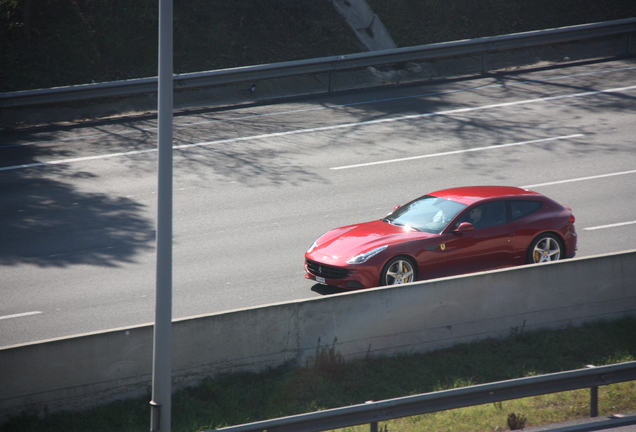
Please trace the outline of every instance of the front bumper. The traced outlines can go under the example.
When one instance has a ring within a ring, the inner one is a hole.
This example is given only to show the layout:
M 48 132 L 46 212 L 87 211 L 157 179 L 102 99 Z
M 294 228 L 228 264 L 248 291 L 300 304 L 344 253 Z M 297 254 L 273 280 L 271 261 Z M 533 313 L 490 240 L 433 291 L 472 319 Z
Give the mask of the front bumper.
M 374 268 L 362 266 L 354 268 L 350 267 L 340 267 L 323 264 L 313 260 L 305 259 L 305 278 L 327 285 L 334 286 L 342 289 L 351 290 L 361 289 L 376 286 L 379 279 Z

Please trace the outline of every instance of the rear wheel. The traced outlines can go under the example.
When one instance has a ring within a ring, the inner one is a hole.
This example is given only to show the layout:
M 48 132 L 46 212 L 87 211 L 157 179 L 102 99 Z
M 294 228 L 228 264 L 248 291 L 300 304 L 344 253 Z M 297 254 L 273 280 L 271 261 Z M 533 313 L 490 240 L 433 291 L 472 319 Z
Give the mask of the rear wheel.
M 552 234 L 542 234 L 535 239 L 530 246 L 527 255 L 527 263 L 538 263 L 556 261 L 560 259 L 563 253 L 563 248 L 559 238 Z
M 382 272 L 380 283 L 382 285 L 392 285 L 408 283 L 415 281 L 417 276 L 414 264 L 411 260 L 405 257 L 397 257 L 390 260 L 385 266 Z

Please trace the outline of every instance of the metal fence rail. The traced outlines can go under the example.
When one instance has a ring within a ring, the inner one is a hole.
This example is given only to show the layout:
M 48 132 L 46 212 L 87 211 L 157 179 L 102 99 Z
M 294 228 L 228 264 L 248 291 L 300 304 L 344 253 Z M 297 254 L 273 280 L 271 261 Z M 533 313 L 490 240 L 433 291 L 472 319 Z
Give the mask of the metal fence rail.
M 364 424 L 373 424 L 381 421 L 464 407 L 546 394 L 586 388 L 592 388 L 592 396 L 598 386 L 636 380 L 636 361 L 543 375 L 435 392 L 321 411 L 217 429 L 214 431 L 231 432 L 315 432 L 341 428 Z M 597 407 L 592 406 L 591 410 L 592 414 Z M 593 395 L 591 401 L 593 406 L 595 402 Z
M 625 51 L 631 53 L 633 35 L 636 31 L 636 18 L 619 20 L 497 36 L 370 52 L 347 55 L 242 67 L 227 69 L 174 75 L 174 89 L 186 89 L 307 74 L 330 73 L 372 66 L 473 54 L 482 54 L 499 51 L 527 48 L 543 45 L 567 42 L 620 34 L 630 34 Z M 0 93 L 0 108 L 13 107 L 118 96 L 123 96 L 157 92 L 157 77 L 119 81 L 13 92 Z M 329 91 L 333 90 L 330 84 Z

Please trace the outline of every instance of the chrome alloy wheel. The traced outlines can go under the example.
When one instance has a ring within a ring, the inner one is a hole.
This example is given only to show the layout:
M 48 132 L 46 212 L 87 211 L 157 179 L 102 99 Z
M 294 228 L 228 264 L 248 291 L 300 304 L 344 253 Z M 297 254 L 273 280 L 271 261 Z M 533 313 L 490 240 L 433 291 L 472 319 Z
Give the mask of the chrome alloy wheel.
M 544 236 L 534 243 L 534 246 L 532 250 L 532 263 L 539 263 L 555 261 L 559 260 L 561 256 L 561 246 L 558 240 L 551 236 Z
M 396 258 L 390 262 L 387 266 L 382 279 L 383 285 L 391 285 L 402 284 L 412 282 L 415 280 L 415 271 L 411 262 L 406 259 Z

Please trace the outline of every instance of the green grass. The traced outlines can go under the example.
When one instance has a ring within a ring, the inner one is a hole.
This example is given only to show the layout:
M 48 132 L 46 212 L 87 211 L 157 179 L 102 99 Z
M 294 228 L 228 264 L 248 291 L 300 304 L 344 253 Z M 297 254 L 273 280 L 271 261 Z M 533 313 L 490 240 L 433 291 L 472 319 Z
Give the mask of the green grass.
M 386 357 L 371 357 L 357 362 L 345 362 L 332 347 L 326 347 L 317 353 L 316 360 L 303 367 L 285 366 L 258 374 L 242 373 L 206 380 L 199 386 L 175 393 L 172 404 L 172 430 L 176 432 L 190 432 L 337 407 L 489 382 L 583 368 L 589 364 L 602 365 L 636 360 L 636 318 L 627 318 L 610 322 L 603 321 L 558 331 L 511 332 L 511 336 L 505 339 L 491 339 L 427 353 Z M 589 417 L 589 390 L 579 390 L 466 408 L 395 420 L 380 425 L 390 432 L 441 431 L 480 431 L 507 430 L 507 420 L 510 413 L 525 418 L 527 427 L 585 417 Z M 149 426 L 150 396 L 139 399 L 114 403 L 98 409 L 77 413 L 54 413 L 41 417 L 28 413 L 14 418 L 0 427 L 1 432 L 56 432 L 147 431 Z M 636 381 L 600 387 L 600 415 L 636 411 Z M 351 431 L 367 431 L 369 425 L 345 429 Z
M 636 17 L 636 3 L 630 0 L 605 0 L 601 2 L 597 0 L 527 0 L 521 1 L 499 0 L 426 0 L 367 0 L 368 4 L 380 18 L 398 46 L 409 46 L 537 30 L 619 19 L 632 17 Z
M 109 0 L 0 0 L 0 92 L 12 91 L 153 76 L 157 76 L 158 26 L 158 0 L 117 1 Z M 348 54 L 361 51 L 360 46 L 345 22 L 325 0 L 174 0 L 174 73 L 193 72 L 284 61 Z M 602 21 L 636 16 L 636 3 L 632 0 L 523 0 L 368 0 L 369 4 L 388 29 L 398 46 L 408 46 Z
M 0 0 L 0 92 L 153 76 L 157 76 L 158 40 L 158 0 L 115 1 L 109 0 Z M 174 68 L 175 74 L 307 58 L 346 54 L 360 50 L 354 37 L 336 11 L 325 2 L 286 0 L 229 1 L 225 0 L 174 0 Z

